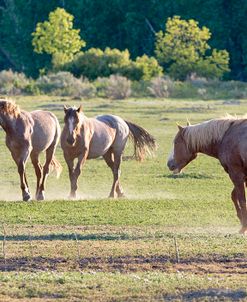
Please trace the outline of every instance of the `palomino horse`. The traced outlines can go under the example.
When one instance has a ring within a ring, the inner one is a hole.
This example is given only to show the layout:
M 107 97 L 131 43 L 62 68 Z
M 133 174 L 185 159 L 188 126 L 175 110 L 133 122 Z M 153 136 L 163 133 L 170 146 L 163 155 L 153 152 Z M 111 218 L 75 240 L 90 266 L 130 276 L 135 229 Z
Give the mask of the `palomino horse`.
M 226 172 L 227 172 L 234 186 L 231 196 L 236 209 L 237 215 L 242 225 L 240 232 L 241 233 L 247 234 L 247 212 L 245 192 L 245 185 L 247 178 L 247 119 L 228 116 L 223 118 L 215 119 L 204 122 L 200 124 L 192 125 L 187 125 L 187 127 L 178 126 L 179 130 L 175 137 L 173 149 L 167 163 L 169 169 L 175 173 L 179 173 L 188 163 L 195 159 L 198 153 L 203 153 L 218 159 Z
M 44 188 L 46 179 L 49 172 L 50 163 L 59 174 L 61 167 L 57 160 L 55 159 L 54 154 L 59 138 L 61 130 L 57 118 L 51 112 L 38 110 L 30 113 L 19 109 L 19 107 L 13 102 L 9 100 L 0 100 L 0 124 L 6 133 L 6 144 L 9 149 L 14 160 L 18 168 L 18 172 L 20 176 L 20 181 L 23 199 L 25 201 L 29 201 L 31 197 L 25 173 L 25 164 L 30 154 L 32 163 L 35 169 L 37 179 L 36 200 L 44 200 Z M 43 169 L 39 161 L 39 155 L 42 151 L 46 151 L 46 160 Z
M 128 122 L 117 116 L 111 115 L 102 115 L 95 118 L 87 118 L 84 114 L 81 106 L 78 108 L 68 108 L 64 106 L 65 115 L 64 120 L 65 124 L 61 136 L 61 145 L 68 168 L 71 186 L 70 198 L 76 198 L 77 182 L 79 175 L 84 164 L 87 159 L 93 159 L 102 156 L 112 171 L 113 175 L 113 183 L 109 198 L 110 197 L 121 197 L 125 195 L 119 181 L 120 173 L 120 166 L 124 149 L 129 136 L 133 138 L 135 150 L 135 155 L 138 160 L 144 159 L 146 152 L 152 152 L 156 147 L 154 138 L 144 129 L 132 123 Z M 77 157 L 78 161 L 74 168 L 74 161 Z

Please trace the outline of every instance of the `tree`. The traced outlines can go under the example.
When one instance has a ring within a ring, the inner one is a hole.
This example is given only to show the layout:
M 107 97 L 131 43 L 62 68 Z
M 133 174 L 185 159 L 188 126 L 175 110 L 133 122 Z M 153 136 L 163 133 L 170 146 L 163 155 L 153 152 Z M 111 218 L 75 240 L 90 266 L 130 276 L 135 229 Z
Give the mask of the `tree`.
M 57 9 L 49 14 L 49 21 L 45 21 L 37 24 L 35 32 L 32 34 L 33 38 L 32 43 L 35 52 L 40 53 L 44 52 L 52 55 L 52 64 L 55 70 L 61 65 L 65 64 L 73 59 L 75 53 L 79 52 L 81 48 L 85 46 L 85 41 L 81 40 L 79 33 L 81 31 L 78 29 L 73 29 L 73 21 L 74 17 L 61 8 L 57 8 Z
M 207 53 L 211 48 L 207 42 L 211 36 L 209 29 L 205 27 L 199 28 L 198 22 L 192 19 L 187 21 L 182 19 L 178 16 L 174 16 L 173 18 L 168 18 L 166 25 L 166 32 L 159 31 L 156 36 L 155 52 L 158 60 L 165 68 L 172 77 L 184 80 L 188 74 L 195 73 L 199 75 L 211 78 L 221 78 L 225 73 L 229 71 L 229 56 L 227 51 L 213 49 L 211 55 L 207 55 Z

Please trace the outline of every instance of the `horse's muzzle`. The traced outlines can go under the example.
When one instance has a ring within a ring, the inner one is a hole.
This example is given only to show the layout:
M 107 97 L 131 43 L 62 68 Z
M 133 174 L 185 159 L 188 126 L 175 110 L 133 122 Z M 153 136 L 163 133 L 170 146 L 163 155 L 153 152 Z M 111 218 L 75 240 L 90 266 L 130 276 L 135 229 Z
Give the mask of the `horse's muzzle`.
M 170 171 L 171 171 L 175 174 L 177 174 L 181 171 L 180 170 L 176 164 L 174 160 L 169 160 L 167 163 L 167 165 Z
M 72 146 L 74 145 L 75 141 L 76 140 L 72 137 L 68 137 L 70 138 L 67 138 L 67 143 Z

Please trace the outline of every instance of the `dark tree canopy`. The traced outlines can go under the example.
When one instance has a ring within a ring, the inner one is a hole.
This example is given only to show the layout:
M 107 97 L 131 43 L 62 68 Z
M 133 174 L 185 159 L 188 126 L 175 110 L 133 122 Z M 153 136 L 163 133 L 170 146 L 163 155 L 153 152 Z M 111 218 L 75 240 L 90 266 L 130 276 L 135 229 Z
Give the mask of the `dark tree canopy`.
M 59 7 L 65 8 L 67 12 L 73 15 L 75 28 L 80 29 L 81 38 L 87 43 L 87 49 L 92 47 L 104 49 L 108 47 L 122 50 L 128 49 L 133 59 L 144 54 L 153 57 L 155 46 L 155 33 L 163 29 L 168 17 L 177 15 L 186 20 L 191 19 L 198 21 L 200 27 L 205 26 L 211 31 L 212 37 L 208 43 L 212 48 L 225 49 L 230 53 L 230 79 L 247 80 L 247 24 L 246 20 L 247 12 L 247 0 L 175 0 L 99 0 L 52 0 L 48 1 L 30 0 L 0 0 L 0 69 L 6 69 L 11 68 L 17 71 L 23 71 L 28 75 L 37 76 L 40 68 L 49 67 L 50 61 L 49 54 L 39 55 L 33 52 L 31 33 L 35 31 L 36 23 L 47 20 L 49 13 Z

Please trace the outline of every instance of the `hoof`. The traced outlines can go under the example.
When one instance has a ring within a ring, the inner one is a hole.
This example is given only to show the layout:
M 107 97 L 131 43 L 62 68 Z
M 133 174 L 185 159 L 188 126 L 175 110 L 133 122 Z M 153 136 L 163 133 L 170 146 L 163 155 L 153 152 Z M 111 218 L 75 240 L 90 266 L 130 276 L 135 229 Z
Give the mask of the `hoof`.
M 45 200 L 44 192 L 43 191 L 39 192 L 36 196 L 36 200 L 42 201 L 40 200 Z
M 75 200 L 76 198 L 76 194 L 70 194 L 68 198 L 70 200 Z
M 118 193 L 118 198 L 126 198 L 125 194 L 122 192 L 123 193 Z
M 23 195 L 23 201 L 30 201 L 31 199 L 31 195 L 30 194 L 25 192 Z
M 247 235 L 247 227 L 242 227 L 239 232 L 240 234 Z

